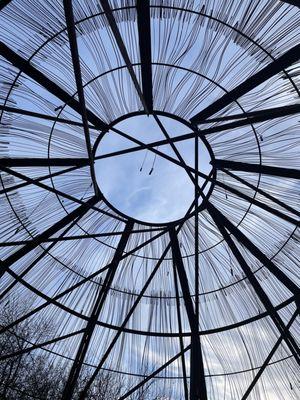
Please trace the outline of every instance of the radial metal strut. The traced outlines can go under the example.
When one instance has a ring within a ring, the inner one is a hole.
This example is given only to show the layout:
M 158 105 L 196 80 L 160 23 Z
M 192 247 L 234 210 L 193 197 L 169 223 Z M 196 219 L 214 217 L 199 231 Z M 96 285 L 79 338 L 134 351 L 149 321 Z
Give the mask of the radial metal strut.
M 0 55 L 4 57 L 8 61 L 51 93 L 74 110 L 81 115 L 82 109 L 81 104 L 73 97 L 62 88 L 37 69 L 27 60 L 15 52 L 5 44 L 2 42 L 0 42 Z M 107 130 L 107 124 L 104 122 L 97 116 L 93 113 L 87 109 L 87 116 L 89 121 L 95 126 L 99 129 L 103 130 Z
M 300 59 L 300 45 L 296 45 L 285 53 L 269 64 L 263 68 L 255 74 L 247 79 L 242 83 L 232 90 L 224 95 L 206 108 L 195 115 L 191 118 L 191 122 L 196 125 L 203 122 L 213 115 L 227 106 L 242 96 L 274 76 Z
M 259 369 L 255 377 L 247 389 L 241 400 L 246 400 L 257 383 L 259 379 L 269 364 L 272 358 L 279 347 L 281 343 L 286 337 L 289 331 L 289 330 L 293 323 L 296 319 L 299 314 L 297 310 L 288 323 L 278 339 L 268 356 L 266 358 L 263 364 Z
M 170 235 L 174 266 L 176 266 L 177 272 L 181 286 L 186 310 L 192 335 L 191 340 L 191 354 L 190 377 L 190 400 L 207 400 L 207 393 L 205 379 L 204 369 L 201 345 L 199 334 L 199 330 L 197 318 L 192 300 L 187 276 L 181 253 L 177 235 L 175 229 L 170 229 Z
M 137 0 L 137 18 L 139 41 L 139 46 L 141 62 L 142 87 L 143 95 L 149 113 L 153 112 L 153 103 L 152 80 L 151 50 L 151 34 L 150 11 L 150 0 Z
M 219 224 L 224 226 L 229 232 L 235 236 L 237 240 L 245 246 L 269 271 L 287 288 L 295 295 L 295 300 L 299 307 L 300 296 L 300 290 L 298 286 L 270 259 L 238 228 L 222 214 L 220 210 L 219 210 L 209 202 L 207 202 L 207 208 L 211 215 L 214 215 L 214 219 L 217 220 Z
M 126 66 L 131 78 L 138 95 L 144 107 L 145 111 L 149 114 L 151 110 L 148 110 L 148 105 L 144 97 L 144 95 L 141 89 L 128 53 L 120 32 L 112 10 L 109 4 L 108 0 L 100 0 L 101 5 L 104 11 L 110 26 L 121 54 L 125 62 Z
M 76 218 L 84 214 L 92 208 L 99 200 L 99 196 L 94 196 L 89 200 L 85 203 L 81 205 L 77 208 L 55 223 L 50 227 L 40 234 L 32 239 L 31 241 L 9 256 L 3 261 L 1 261 L 0 278 L 10 267 L 10 266 L 16 262 L 42 243 L 57 232 L 64 228 Z
M 80 112 L 82 119 L 84 133 L 85 137 L 87 152 L 89 160 L 90 170 L 91 174 L 91 178 L 93 183 L 95 195 L 99 195 L 99 190 L 96 178 L 96 175 L 94 165 L 94 156 L 91 143 L 89 128 L 86 105 L 85 104 L 85 98 L 82 79 L 80 61 L 77 42 L 73 10 L 72 4 L 72 0 L 63 0 L 66 21 L 69 40 L 72 60 L 76 84 L 79 101 L 81 109 Z
M 110 268 L 107 273 L 101 287 L 98 292 L 94 301 L 94 305 L 84 332 L 74 361 L 63 393 L 62 400 L 71 400 L 73 395 L 78 378 L 90 344 L 91 339 L 106 298 L 115 275 L 122 256 L 134 224 L 132 220 L 129 220 L 124 228 L 124 232 L 115 251 L 115 253 Z
M 260 173 L 266 175 L 276 176 L 279 177 L 296 179 L 300 179 L 300 170 L 290 168 L 286 168 L 266 165 L 260 164 L 253 164 L 233 161 L 227 160 L 221 160 L 217 159 L 211 162 L 217 168 L 226 168 L 232 170 L 238 171 L 253 172 L 258 174 Z
M 210 207 L 208 209 L 214 221 L 218 227 L 221 233 L 225 240 L 238 262 L 245 275 L 251 284 L 255 291 L 257 296 L 268 312 L 279 332 L 282 336 L 284 333 L 284 338 L 286 343 L 294 357 L 300 367 L 300 350 L 295 340 L 288 330 L 286 332 L 286 327 L 282 319 L 275 309 L 267 294 L 265 292 L 246 261 L 231 237 L 222 223 L 219 217 L 214 208 Z

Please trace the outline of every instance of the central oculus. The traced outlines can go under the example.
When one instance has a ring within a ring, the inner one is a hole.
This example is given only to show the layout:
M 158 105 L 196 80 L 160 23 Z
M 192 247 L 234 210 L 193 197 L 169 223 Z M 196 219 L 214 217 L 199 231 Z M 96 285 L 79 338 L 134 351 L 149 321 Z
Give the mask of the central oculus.
M 99 188 L 109 205 L 121 214 L 147 224 L 164 224 L 176 221 L 184 217 L 195 199 L 195 187 L 191 178 L 183 167 L 156 154 L 151 150 L 140 148 L 135 151 L 126 152 L 131 148 L 140 146 L 128 138 L 123 137 L 111 129 L 100 137 L 95 154 L 96 159 L 95 163 L 96 177 Z M 153 142 L 166 140 L 166 136 L 154 116 L 139 115 L 126 118 L 113 126 L 132 138 L 149 145 Z M 175 118 L 163 116 L 156 116 L 170 138 L 192 133 L 191 127 Z M 195 168 L 195 140 L 193 136 L 189 139 L 173 142 L 188 167 Z M 198 143 L 199 171 L 208 175 L 212 168 L 210 163 L 211 159 L 207 146 L 203 141 L 199 139 Z M 152 147 L 178 161 L 180 161 L 169 143 L 168 143 Z M 211 183 L 207 183 L 203 193 L 207 194 Z M 205 183 L 205 179 L 199 177 L 199 187 Z M 199 205 L 203 199 L 199 197 Z M 113 154 L 120 151 L 120 154 Z

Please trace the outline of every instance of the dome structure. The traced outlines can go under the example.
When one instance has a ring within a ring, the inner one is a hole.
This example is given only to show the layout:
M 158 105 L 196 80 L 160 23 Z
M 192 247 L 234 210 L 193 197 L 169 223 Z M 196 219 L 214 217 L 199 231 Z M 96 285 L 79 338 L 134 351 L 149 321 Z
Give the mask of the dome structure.
M 299 220 L 300 136 L 299 132 L 300 94 L 300 10 L 298 1 L 260 0 L 153 0 L 149 1 L 117 0 L 3 0 L 0 4 L 0 238 L 0 311 L 4 317 L 0 321 L 0 359 L 1 395 L 8 399 L 62 399 L 267 400 L 296 400 L 300 397 L 299 304 Z M 14 380 L 18 373 L 13 360 L 46 362 L 49 377 L 59 367 L 60 377 L 56 394 L 28 389 L 28 379 L 17 385 Z M 119 385 L 117 391 L 100 395 L 104 375 L 107 388 Z

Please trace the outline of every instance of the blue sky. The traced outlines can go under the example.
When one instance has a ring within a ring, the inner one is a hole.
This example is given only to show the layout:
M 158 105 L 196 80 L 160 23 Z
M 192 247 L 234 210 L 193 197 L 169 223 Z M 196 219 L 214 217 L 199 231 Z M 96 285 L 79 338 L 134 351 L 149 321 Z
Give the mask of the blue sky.
M 146 150 L 96 161 L 96 173 L 99 186 L 108 201 L 123 213 L 142 221 L 160 223 L 169 222 L 183 217 L 194 200 L 194 186 L 186 171 L 181 167 Z M 116 127 L 145 143 L 166 139 L 152 116 L 136 116 L 119 123 Z M 100 142 L 96 152 L 96 156 L 134 146 L 133 143 L 115 133 L 110 130 Z M 192 132 L 188 127 L 179 122 L 167 117 L 159 117 L 164 126 L 171 137 Z M 194 167 L 195 163 L 194 156 L 194 138 L 187 141 L 176 143 L 177 148 L 188 166 Z M 203 142 L 199 139 L 199 169 L 207 174 L 211 171 L 210 156 Z M 164 145 L 157 149 L 175 158 L 177 157 L 170 145 Z M 204 180 L 199 178 L 199 185 L 203 184 Z M 203 192 L 206 193 L 210 185 Z

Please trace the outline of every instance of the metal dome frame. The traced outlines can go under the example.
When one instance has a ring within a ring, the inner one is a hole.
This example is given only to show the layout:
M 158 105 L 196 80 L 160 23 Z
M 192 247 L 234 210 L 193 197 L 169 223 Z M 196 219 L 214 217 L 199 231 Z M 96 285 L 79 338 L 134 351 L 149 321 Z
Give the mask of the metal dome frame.
M 72 96 L 31 63 L 33 55 L 27 59 L 13 50 L 8 43 L 0 42 L 0 56 L 19 70 L 15 83 L 21 74 L 30 78 L 63 103 L 57 117 L 28 110 L 13 107 L 4 103 L 0 105 L 0 111 L 53 122 L 53 127 L 57 123 L 78 127 L 83 130 L 88 157 L 68 158 L 55 157 L 41 158 L 0 158 L 0 171 L 24 181 L 13 186 L 1 189 L 1 195 L 8 196 L 10 192 L 32 185 L 55 194 L 64 208 L 61 199 L 69 200 L 78 206 L 41 232 L 25 240 L 6 241 L 0 246 L 17 249 L 1 261 L 1 279 L 6 273 L 15 280 L 0 295 L 1 300 L 19 283 L 46 301 L 11 324 L 0 329 L 1 334 L 48 306 L 53 305 L 83 320 L 86 327 L 67 334 L 63 334 L 41 343 L 34 343 L 16 353 L 0 355 L 0 360 L 4 361 L 18 354 L 25 354 L 71 337 L 81 335 L 79 345 L 71 366 L 62 399 L 71 399 L 97 326 L 106 326 L 114 331 L 114 337 L 96 366 L 80 396 L 80 400 L 86 398 L 96 376 L 103 367 L 115 344 L 122 333 L 178 337 L 181 351 L 146 376 L 118 399 L 125 399 L 158 375 L 176 360 L 180 359 L 182 364 L 184 394 L 186 400 L 208 400 L 201 338 L 206 332 L 199 329 L 199 297 L 193 298 L 178 235 L 184 223 L 194 217 L 195 255 L 199 249 L 199 212 L 205 209 L 221 234 L 221 238 L 235 258 L 244 276 L 250 283 L 257 297 L 266 309 L 263 313 L 236 323 L 236 327 L 269 315 L 278 332 L 278 339 L 264 362 L 257 371 L 254 378 L 243 395 L 242 400 L 247 399 L 281 343 L 285 343 L 296 362 L 300 366 L 300 352 L 295 338 L 289 329 L 298 316 L 300 304 L 299 288 L 293 280 L 240 229 L 239 224 L 233 223 L 209 198 L 215 187 L 226 191 L 271 215 L 297 227 L 300 213 L 294 207 L 235 173 L 242 171 L 259 176 L 268 176 L 300 180 L 299 169 L 263 164 L 261 157 L 259 163 L 216 158 L 212 150 L 212 173 L 208 176 L 199 171 L 198 147 L 200 139 L 206 142 L 209 135 L 251 125 L 255 131 L 255 124 L 299 114 L 300 104 L 293 104 L 253 111 L 246 111 L 241 107 L 241 112 L 229 115 L 218 114 L 240 98 L 268 80 L 283 72 L 299 94 L 299 90 L 286 70 L 300 59 L 300 44 L 295 45 L 239 84 L 232 90 L 224 91 L 223 96 L 192 116 L 186 122 L 193 132 L 171 138 L 159 117 L 170 115 L 166 111 L 155 109 L 152 83 L 154 62 L 151 56 L 151 8 L 159 7 L 147 1 L 137 1 L 136 6 L 141 75 L 141 83 L 135 72 L 136 63 L 132 63 L 109 1 L 100 0 L 102 9 L 124 62 L 120 68 L 127 70 L 144 109 L 132 112 L 132 115 L 152 115 L 160 127 L 165 139 L 147 144 L 128 135 L 114 126 L 116 121 L 108 124 L 88 108 L 82 76 L 72 0 L 63 0 L 66 23 L 65 29 L 68 36 L 77 92 Z M 168 160 L 184 169 L 195 186 L 195 198 L 185 217 L 177 221 L 166 224 L 149 224 L 141 227 L 142 222 L 128 217 L 114 209 L 109 210 L 101 203 L 104 199 L 96 179 L 95 167 L 97 142 L 93 146 L 90 133 L 92 129 L 101 133 L 111 131 L 130 140 L 134 144 L 131 148 L 108 154 L 102 157 L 110 157 L 146 149 L 151 153 Z M 26 280 L 23 275 L 33 269 L 37 262 L 36 258 L 20 275 L 13 270 L 12 266 L 42 244 L 50 244 L 39 256 L 39 260 L 56 244 L 73 240 L 100 239 L 114 234 L 119 238 L 113 257 L 109 263 L 55 296 L 47 295 Z M 161 255 L 122 323 L 118 326 L 99 321 L 104 304 L 121 261 L 164 235 L 170 237 Z M 126 327 L 128 321 L 146 292 L 150 283 L 169 252 L 172 256 L 179 332 L 148 332 Z M 86 201 L 43 182 L 84 167 L 88 167 L 95 194 Z M 286 288 L 292 293 L 292 297 L 275 307 L 253 271 L 239 246 L 240 244 Z M 124 229 L 108 233 L 85 233 L 81 235 L 65 236 L 91 210 L 124 223 Z M 58 300 L 90 281 L 96 282 L 102 272 L 107 272 L 95 295 L 89 316 L 74 310 Z M 189 139 L 195 139 L 194 167 L 188 166 L 175 145 Z M 220 172 L 254 191 L 253 197 L 216 178 Z M 36 178 L 18 171 L 22 167 L 34 169 L 48 167 L 50 173 Z M 297 310 L 286 324 L 280 314 L 280 309 L 288 304 L 296 304 Z M 126 251 L 131 235 L 153 233 L 154 235 Z M 67 106 L 81 116 L 82 122 L 60 117 L 60 112 Z M 180 307 L 182 298 L 190 329 L 189 333 L 183 331 Z M 199 258 L 195 256 L 195 293 L 199 293 L 199 276 L 201 272 Z M 158 146 L 167 144 L 173 149 L 176 159 L 159 150 Z M 205 179 L 205 185 L 211 184 L 208 195 L 204 195 L 203 188 L 199 186 L 199 177 Z M 12 2 L 5 0 L 0 3 L 0 13 Z M 271 201 L 276 207 L 259 200 L 257 194 Z M 295 7 L 300 7 L 298 1 L 281 1 Z M 190 351 L 190 364 L 189 371 L 184 357 Z M 190 338 L 190 345 L 184 346 L 184 338 Z M 232 324 L 214 331 L 230 329 Z M 53 167 L 64 167 L 64 169 L 51 171 Z M 129 114 L 119 117 L 128 119 Z M 213 124 L 202 129 L 204 124 Z

